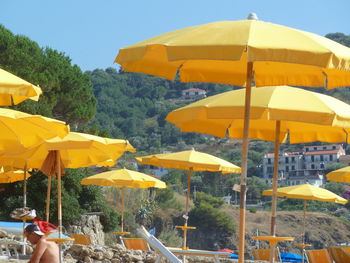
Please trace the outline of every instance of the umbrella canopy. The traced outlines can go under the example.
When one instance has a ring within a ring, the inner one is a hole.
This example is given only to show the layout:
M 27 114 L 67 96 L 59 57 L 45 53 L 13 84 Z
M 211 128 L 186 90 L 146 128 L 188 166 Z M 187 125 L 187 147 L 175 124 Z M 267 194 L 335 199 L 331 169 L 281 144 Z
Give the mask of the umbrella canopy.
M 63 137 L 69 132 L 69 127 L 64 122 L 38 115 L 32 115 L 22 112 L 4 108 L 0 108 L 0 128 L 1 132 L 0 149 L 0 154 L 7 153 L 14 153 L 23 151 L 25 148 L 32 147 L 42 142 L 43 139 L 48 139 L 56 136 Z
M 108 160 L 110 160 L 109 165 L 114 165 L 114 161 L 118 159 L 125 151 L 135 152 L 136 151 L 133 147 L 127 140 L 106 138 L 88 134 L 74 132 L 70 132 L 63 138 L 56 137 L 45 141 L 39 145 L 21 153 L 5 153 L 0 160 L 0 164 L 20 168 L 26 166 L 29 168 L 41 169 L 50 151 L 59 151 L 62 163 L 65 168 L 73 168 L 86 167 L 99 164 Z
M 345 204 L 349 201 L 341 197 L 326 189 L 315 186 L 308 184 L 301 184 L 303 185 L 298 185 L 286 187 L 282 187 L 277 189 L 277 195 L 280 197 L 284 197 L 296 199 L 304 199 L 304 207 L 303 230 L 303 238 L 302 243 L 304 243 L 305 233 L 306 208 L 306 200 L 314 200 L 326 202 L 332 202 L 341 204 Z M 272 195 L 273 191 L 272 190 L 267 190 L 263 191 L 262 195 Z
M 327 180 L 337 182 L 346 183 L 350 183 L 350 166 L 348 166 L 337 170 L 335 170 L 331 172 L 326 175 L 327 179 Z
M 174 168 L 188 170 L 187 185 L 186 206 L 185 217 L 185 223 L 183 228 L 184 232 L 184 241 L 183 248 L 187 248 L 186 244 L 187 240 L 186 234 L 187 230 L 190 190 L 192 171 L 207 171 L 227 173 L 241 173 L 241 168 L 227 161 L 211 155 L 193 150 L 184 151 L 173 153 L 158 154 L 139 157 L 134 158 L 140 163 L 147 165 L 159 166 L 167 168 Z
M 308 184 L 303 184 L 301 185 L 300 185 L 285 187 L 278 188 L 277 191 L 279 197 L 284 197 L 298 199 L 310 200 L 314 200 L 326 202 L 332 202 L 341 204 L 345 204 L 349 201 L 341 197 L 326 189 L 315 186 Z M 261 194 L 266 195 L 272 195 L 272 190 L 266 190 Z
M 42 93 L 42 91 L 39 87 L 34 85 L 0 68 L 0 106 L 7 106 L 14 105 L 18 104 L 27 99 L 38 101 L 39 97 Z
M 162 189 L 166 188 L 166 184 L 164 182 L 146 174 L 135 171 L 130 170 L 123 168 L 125 169 L 114 170 L 94 175 L 83 179 L 81 182 L 82 185 L 87 185 L 110 186 L 122 188 L 122 200 L 121 223 L 121 231 L 123 234 L 124 226 L 124 206 L 125 188 L 141 188 L 141 189 L 153 187 Z
M 258 21 L 255 14 L 250 14 L 247 20 L 218 22 L 176 30 L 119 50 L 118 56 L 114 61 L 119 63 L 124 71 L 144 73 L 172 79 L 178 74 L 182 82 L 211 82 L 237 85 L 246 87 L 243 133 L 242 154 L 242 169 L 240 189 L 239 252 L 239 262 L 244 263 L 246 196 L 248 148 L 248 139 L 251 89 L 254 71 L 254 82 L 257 86 L 280 85 L 306 86 L 311 87 L 326 86 L 330 88 L 350 86 L 350 49 L 326 38 L 307 32 L 265 22 Z
M 22 170 L 6 170 L 2 167 L 1 166 L 0 173 L 0 184 L 4 184 L 11 183 L 24 180 L 24 171 Z M 26 178 L 28 178 L 32 175 L 28 174 L 27 173 Z
M 139 157 L 135 157 L 136 160 L 141 163 L 147 165 L 159 166 L 167 168 L 174 168 L 187 170 L 200 171 L 207 171 L 227 173 L 241 173 L 241 168 L 227 161 L 209 154 L 200 152 L 193 150 L 188 150 L 179 152 L 171 153 L 158 154 Z
M 253 88 L 251 95 L 249 138 L 275 141 L 276 137 L 276 121 L 280 121 L 280 131 L 278 137 L 280 141 L 284 141 L 289 133 L 289 143 L 303 143 L 316 141 L 331 142 L 345 142 L 348 140 L 347 135 L 350 130 L 350 105 L 330 96 L 302 89 L 285 86 L 271 86 L 269 87 Z M 244 105 L 245 89 L 238 89 L 240 90 L 229 91 L 200 100 L 181 108 L 175 110 L 169 113 L 166 120 L 178 126 L 183 132 L 199 132 L 209 134 L 223 138 L 226 136 L 240 140 L 243 136 L 242 132 L 244 115 Z
M 185 28 L 166 33 L 127 47 L 120 49 L 115 61 L 120 64 L 125 71 L 145 73 L 173 80 L 178 72 L 181 82 L 211 82 L 237 85 L 246 86 L 247 65 L 249 61 L 254 63 L 254 78 L 256 86 L 282 85 L 289 85 L 315 87 L 320 87 L 326 84 L 331 88 L 350 85 L 350 49 L 329 39 L 312 33 L 262 21 L 248 19 L 237 21 L 223 21 Z
M 139 188 L 141 189 L 153 187 L 163 189 L 161 188 L 166 188 L 166 184 L 162 181 L 154 177 L 140 172 L 130 170 L 123 168 L 125 169 L 114 170 L 97 174 L 83 179 L 81 182 L 82 185 L 94 185 L 105 186 L 109 187 L 110 186 L 122 188 L 124 187 L 133 188 Z

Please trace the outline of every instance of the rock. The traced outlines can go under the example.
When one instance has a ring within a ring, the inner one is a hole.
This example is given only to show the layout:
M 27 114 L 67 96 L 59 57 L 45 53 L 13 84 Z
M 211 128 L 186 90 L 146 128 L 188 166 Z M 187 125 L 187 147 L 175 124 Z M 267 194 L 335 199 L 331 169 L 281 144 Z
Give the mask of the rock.
M 95 262 L 93 260 L 93 259 L 87 256 L 84 257 L 84 262 L 91 263 Z
M 131 260 L 134 261 L 139 262 L 137 261 L 142 261 L 143 259 L 141 255 L 133 254 L 131 254 L 130 257 Z
M 0 230 L 0 238 L 4 238 L 8 236 L 8 233 L 6 231 L 2 230 Z
M 93 252 L 92 256 L 94 259 L 101 260 L 104 258 L 103 254 L 104 253 L 99 251 L 97 252 Z
M 112 259 L 114 255 L 113 251 L 112 250 L 108 250 L 104 252 L 103 253 L 103 257 L 106 259 Z

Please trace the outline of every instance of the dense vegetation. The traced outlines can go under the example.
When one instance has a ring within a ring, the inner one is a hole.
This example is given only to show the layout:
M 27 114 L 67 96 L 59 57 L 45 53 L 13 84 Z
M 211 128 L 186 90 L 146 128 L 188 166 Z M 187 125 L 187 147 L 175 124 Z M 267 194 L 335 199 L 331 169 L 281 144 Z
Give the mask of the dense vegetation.
M 0 67 L 41 86 L 44 93 L 39 103 L 28 101 L 12 108 L 35 114 L 39 114 L 63 120 L 70 124 L 72 130 L 83 131 L 116 138 L 127 138 L 138 150 L 138 155 L 188 149 L 192 147 L 212 154 L 240 165 L 241 151 L 239 142 L 192 133 L 182 133 L 173 125 L 165 121 L 166 115 L 172 110 L 192 102 L 181 98 L 181 90 L 193 87 L 206 90 L 208 96 L 236 88 L 228 85 L 201 83 L 182 83 L 140 74 L 127 73 L 113 68 L 99 69 L 83 73 L 77 65 L 72 65 L 70 58 L 63 53 L 48 47 L 42 48 L 35 42 L 24 36 L 14 35 L 0 24 Z M 202 229 L 197 236 L 193 234 L 190 241 L 196 243 L 202 248 L 213 249 L 214 240 L 219 247 L 227 242 L 235 231 L 235 226 L 221 210 L 223 205 L 221 199 L 215 198 L 233 194 L 232 185 L 239 183 L 239 177 L 230 175 L 221 175 L 217 173 L 203 172 L 194 174 L 192 178 L 191 190 L 196 196 L 190 215 L 190 224 Z M 127 228 L 133 230 L 137 224 L 141 223 L 149 227 L 155 225 L 164 232 L 159 233 L 164 240 L 173 241 L 180 235 L 165 227 L 163 211 L 172 211 L 169 219 L 172 226 L 176 223 L 182 224 L 182 215 L 173 211 L 183 210 L 183 204 L 176 199 L 178 195 L 183 196 L 187 178 L 185 171 L 171 169 L 163 179 L 169 184 L 169 189 L 153 192 L 146 198 L 134 198 L 134 203 L 126 214 Z M 90 169 L 69 169 L 63 179 L 63 222 L 69 224 L 78 218 L 81 213 L 92 211 L 104 211 L 102 218 L 106 231 L 115 229 L 118 219 L 114 208 L 116 199 L 120 198 L 120 193 L 116 191 L 103 192 L 102 188 L 81 186 L 79 182 L 84 177 L 92 174 Z M 264 153 L 273 151 L 273 143 L 254 140 L 250 145 L 248 167 L 248 201 L 261 200 L 261 191 L 270 187 L 259 178 L 261 174 L 260 164 Z M 22 183 L 1 185 L 0 200 L 0 219 L 9 220 L 9 214 L 12 209 L 22 205 Z M 39 216 L 43 216 L 45 197 L 37 194 L 46 192 L 47 178 L 39 171 L 35 171 L 28 184 L 28 204 L 38 210 Z M 331 91 L 317 90 L 350 102 L 350 93 L 348 87 Z M 350 37 L 340 33 L 333 33 L 326 36 L 350 47 Z M 286 209 L 300 208 L 302 204 L 298 201 L 287 200 L 280 203 L 280 207 Z M 51 201 L 52 221 L 56 219 L 56 195 L 54 182 Z M 300 149 L 301 145 L 284 144 L 281 149 L 292 150 Z M 345 190 L 337 185 L 331 184 L 326 186 L 340 194 Z M 211 237 L 210 242 L 202 243 L 200 238 L 202 233 L 207 233 L 206 238 Z M 132 155 L 123 159 L 123 165 L 128 165 Z M 149 167 L 139 166 L 140 170 L 148 172 Z M 103 201 L 110 196 L 110 207 Z M 315 209 L 322 205 L 315 204 Z

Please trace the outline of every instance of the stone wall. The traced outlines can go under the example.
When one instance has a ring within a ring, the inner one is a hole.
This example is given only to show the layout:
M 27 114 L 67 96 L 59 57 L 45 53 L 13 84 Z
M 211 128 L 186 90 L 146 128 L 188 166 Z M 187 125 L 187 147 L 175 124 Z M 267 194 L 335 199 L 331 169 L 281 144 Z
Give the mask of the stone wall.
M 98 215 L 92 215 L 86 214 L 81 216 L 79 220 L 78 220 L 72 225 L 67 228 L 67 232 L 69 233 L 80 234 L 84 234 L 89 236 L 93 245 L 97 245 L 104 246 L 105 244 L 105 235 L 103 231 L 103 227 L 100 222 L 100 219 Z

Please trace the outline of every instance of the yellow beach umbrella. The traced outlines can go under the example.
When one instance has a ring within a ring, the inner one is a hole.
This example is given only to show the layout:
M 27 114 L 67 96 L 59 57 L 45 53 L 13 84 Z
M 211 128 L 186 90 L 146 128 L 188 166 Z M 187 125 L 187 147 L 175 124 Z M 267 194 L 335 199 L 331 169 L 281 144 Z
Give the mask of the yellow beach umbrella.
M 193 171 L 208 171 L 226 173 L 241 173 L 241 168 L 227 161 L 209 154 L 196 151 L 192 149 L 192 150 L 183 151 L 179 152 L 150 155 L 146 156 L 136 157 L 134 158 L 140 163 L 147 165 L 158 166 L 168 168 L 174 168 L 179 169 L 188 170 L 187 183 L 186 208 L 185 214 L 184 235 L 184 243 L 183 247 L 186 248 L 186 244 L 187 240 L 186 235 L 188 220 L 188 215 L 190 192 L 191 177 Z
M 24 171 L 22 170 L 7 170 L 2 167 L 1 166 L 0 173 L 0 184 L 6 184 L 24 180 Z M 32 175 L 28 174 L 27 174 L 26 178 L 28 178 Z
M 27 99 L 38 101 L 39 97 L 42 93 L 42 91 L 39 87 L 32 84 L 6 71 L 0 68 L 0 105 L 5 106 L 16 105 Z
M 255 14 L 250 14 L 247 20 L 217 22 L 176 30 L 124 48 L 120 49 L 115 62 L 119 63 L 124 71 L 144 73 L 172 79 L 178 74 L 181 82 L 211 82 L 237 85 L 246 87 L 243 133 L 240 211 L 239 250 L 239 262 L 244 263 L 245 225 L 248 141 L 251 87 L 254 71 L 254 81 L 256 86 L 285 85 L 316 87 L 325 86 L 329 88 L 350 86 L 350 49 L 324 37 L 304 31 L 262 21 L 258 21 Z
M 46 220 L 49 221 L 49 206 L 51 182 L 51 176 L 57 174 L 58 208 L 58 223 L 61 236 L 62 224 L 61 191 L 61 176 L 64 172 L 64 168 L 72 168 L 85 167 L 93 165 L 97 165 L 104 162 L 117 159 L 126 151 L 136 151 L 127 140 L 111 139 L 87 134 L 71 132 L 66 137 L 62 138 L 57 137 L 45 141 L 40 145 L 20 154 L 10 154 L 4 155 L 0 161 L 3 164 L 10 165 L 14 167 L 27 167 L 40 169 L 49 176 L 48 185 L 46 213 Z
M 121 234 L 124 230 L 124 206 L 125 188 L 141 188 L 141 189 L 154 187 L 155 188 L 163 189 L 166 188 L 166 184 L 164 182 L 146 174 L 135 171 L 130 170 L 123 168 L 125 169 L 114 170 L 97 174 L 83 179 L 81 182 L 82 185 L 91 185 L 106 186 L 106 187 L 110 186 L 115 187 L 122 188 L 122 200 L 121 223 Z
M 304 243 L 305 233 L 306 206 L 307 200 L 313 200 L 327 202 L 332 202 L 341 204 L 345 204 L 349 201 L 341 197 L 326 189 L 315 186 L 308 184 L 304 184 L 300 185 L 286 187 L 282 187 L 277 189 L 277 193 L 279 197 L 283 197 L 297 199 L 304 199 L 304 206 L 303 229 L 303 238 L 302 243 Z M 261 194 L 266 195 L 272 195 L 273 191 L 271 190 L 266 190 Z
M 350 166 L 349 166 L 338 169 L 331 172 L 326 175 L 327 179 L 327 180 L 337 182 L 346 183 L 350 183 Z

